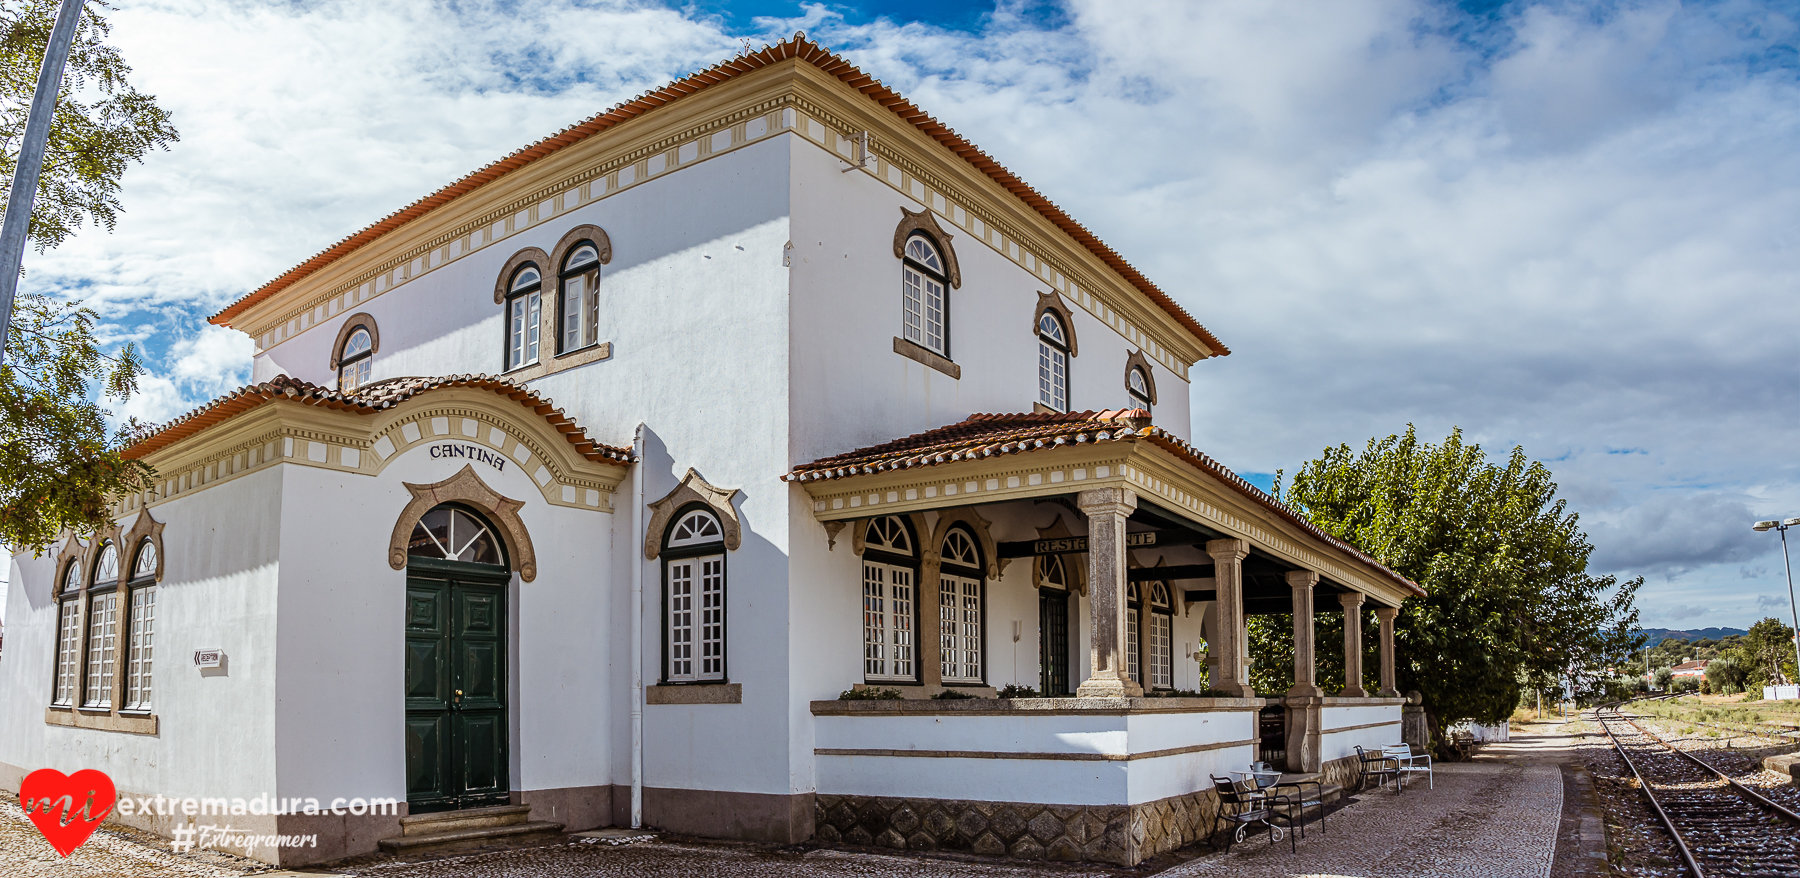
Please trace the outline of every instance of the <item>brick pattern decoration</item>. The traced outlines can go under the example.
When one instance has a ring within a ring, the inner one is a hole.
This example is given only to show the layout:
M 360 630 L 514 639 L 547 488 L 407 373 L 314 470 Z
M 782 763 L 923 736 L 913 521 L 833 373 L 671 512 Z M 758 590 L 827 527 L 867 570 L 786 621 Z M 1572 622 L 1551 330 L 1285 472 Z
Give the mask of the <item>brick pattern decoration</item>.
M 815 842 L 827 846 L 868 847 L 915 851 L 949 850 L 994 857 L 1075 862 L 1095 862 L 1131 866 L 1148 858 L 1205 839 L 1218 805 L 1216 795 L 1210 789 L 1141 805 L 1068 806 L 982 801 L 819 795 L 815 798 Z

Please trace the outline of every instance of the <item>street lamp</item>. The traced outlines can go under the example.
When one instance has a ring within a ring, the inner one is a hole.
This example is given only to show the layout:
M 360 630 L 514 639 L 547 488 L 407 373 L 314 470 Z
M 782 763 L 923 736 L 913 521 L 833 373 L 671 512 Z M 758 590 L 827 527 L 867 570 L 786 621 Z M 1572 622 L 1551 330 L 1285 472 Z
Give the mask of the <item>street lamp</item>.
M 1800 516 L 1782 521 L 1770 520 L 1756 522 L 1753 527 L 1756 532 L 1765 532 L 1772 529 L 1778 531 L 1781 537 L 1786 574 L 1790 596 L 1790 607 L 1795 623 L 1794 631 L 1795 633 L 1794 642 L 1797 664 L 1797 674 L 1800 674 L 1800 604 L 1796 604 L 1791 566 L 1788 555 L 1785 534 L 1787 529 L 1800 524 Z

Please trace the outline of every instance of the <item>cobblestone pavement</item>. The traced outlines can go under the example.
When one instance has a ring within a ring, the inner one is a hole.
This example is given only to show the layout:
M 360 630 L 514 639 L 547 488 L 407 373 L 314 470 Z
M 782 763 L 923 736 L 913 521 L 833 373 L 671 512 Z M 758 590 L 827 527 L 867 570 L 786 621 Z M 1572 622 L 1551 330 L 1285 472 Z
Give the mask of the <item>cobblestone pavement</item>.
M 1306 876 L 1356 876 L 1360 878 L 1417 878 L 1421 876 L 1467 876 L 1474 878 L 1547 878 L 1550 873 L 1563 797 L 1562 774 L 1556 765 L 1480 762 L 1437 765 L 1434 790 L 1410 781 L 1404 794 L 1373 790 L 1361 794 L 1358 801 L 1328 817 L 1325 834 L 1310 825 L 1296 855 L 1286 841 L 1272 842 L 1264 835 L 1234 847 L 1230 854 L 1211 855 L 1173 868 L 1163 874 L 1169 877 L 1228 875 L 1234 878 L 1302 878 Z
M 1167 878 L 1219 875 L 1248 878 L 1470 876 L 1481 878 L 1548 878 L 1564 793 L 1557 765 L 1479 762 L 1437 766 L 1435 790 L 1410 782 L 1404 794 L 1371 790 L 1329 817 L 1328 833 L 1310 825 L 1296 856 L 1287 843 L 1256 836 L 1224 855 L 1199 846 L 1162 861 Z M 1091 866 L 953 860 L 895 855 L 658 840 L 616 847 L 574 840 L 565 843 L 416 862 L 379 861 L 334 867 L 325 874 L 379 878 L 654 878 L 703 875 L 737 878 L 850 878 L 929 875 L 950 878 L 1027 878 L 1031 876 L 1119 876 L 1146 872 Z M 130 876 L 136 878 L 231 878 L 259 873 L 274 878 L 272 867 L 222 854 L 175 855 L 161 839 L 128 830 L 104 829 L 66 861 L 56 856 L 14 804 L 0 805 L 0 876 Z

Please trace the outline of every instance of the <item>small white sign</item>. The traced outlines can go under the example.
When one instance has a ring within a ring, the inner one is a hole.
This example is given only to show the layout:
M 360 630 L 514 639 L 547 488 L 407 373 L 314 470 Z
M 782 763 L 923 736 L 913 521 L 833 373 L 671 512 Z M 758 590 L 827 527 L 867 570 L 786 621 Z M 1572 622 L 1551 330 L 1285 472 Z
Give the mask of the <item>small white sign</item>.
M 194 651 L 194 665 L 200 668 L 218 668 L 222 666 L 224 656 L 222 648 L 212 648 Z

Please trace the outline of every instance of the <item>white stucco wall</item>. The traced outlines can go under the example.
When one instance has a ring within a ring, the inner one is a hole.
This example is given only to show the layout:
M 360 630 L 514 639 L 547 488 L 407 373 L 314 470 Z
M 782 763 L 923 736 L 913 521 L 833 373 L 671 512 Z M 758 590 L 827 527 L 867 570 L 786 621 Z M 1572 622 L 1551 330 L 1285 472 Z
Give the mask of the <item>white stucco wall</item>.
M 1335 705 L 1328 703 L 1322 707 L 1321 733 L 1321 759 L 1327 761 L 1356 755 L 1355 747 L 1360 746 L 1366 749 L 1377 749 L 1400 740 L 1402 705 L 1397 698 L 1393 704 Z
M 158 585 L 152 696 L 160 727 L 157 737 L 46 725 L 44 718 L 51 696 L 55 644 L 54 557 L 15 556 L 18 577 L 9 597 L 9 634 L 0 666 L 0 762 L 26 772 L 46 767 L 69 773 L 86 767 L 105 771 L 122 793 L 179 797 L 250 797 L 275 794 L 277 733 L 275 718 L 279 520 L 284 488 L 278 471 L 266 468 L 156 506 L 152 514 L 163 523 L 164 577 Z M 194 650 L 222 646 L 229 661 L 225 674 L 205 676 L 190 660 Z M 120 519 L 128 529 L 140 512 Z M 7 777 L 7 789 L 16 789 L 17 778 Z

